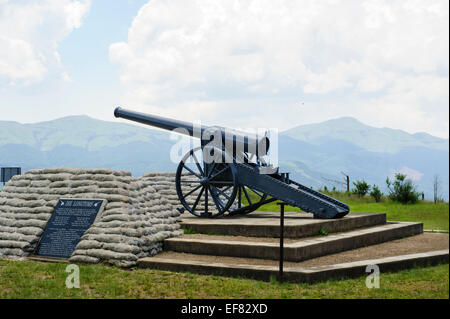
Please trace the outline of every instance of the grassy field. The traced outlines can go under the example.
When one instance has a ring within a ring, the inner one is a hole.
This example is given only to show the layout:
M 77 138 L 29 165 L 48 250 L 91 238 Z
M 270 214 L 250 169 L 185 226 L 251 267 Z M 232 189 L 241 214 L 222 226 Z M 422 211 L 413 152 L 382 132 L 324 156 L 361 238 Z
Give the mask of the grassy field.
M 349 205 L 351 212 L 363 212 L 386 213 L 388 221 L 399 221 L 422 222 L 425 229 L 444 230 L 449 230 L 449 203 L 440 203 L 434 204 L 433 202 L 423 201 L 413 204 L 404 205 L 400 203 L 391 201 L 385 198 L 380 202 L 376 203 L 374 199 L 368 196 L 360 198 L 354 195 L 347 195 L 343 193 L 332 193 L 328 195 L 337 199 Z M 279 211 L 279 206 L 274 202 L 263 206 L 258 210 L 267 211 Z M 287 206 L 286 211 L 299 211 L 298 208 Z M 250 197 L 256 197 L 256 195 Z
M 61 263 L 53 264 L 28 261 L 14 261 L 0 260 L 0 298 L 159 298 L 187 298 L 191 299 L 218 298 L 253 298 L 257 299 L 288 298 L 396 298 L 449 298 L 449 265 L 444 265 L 401 271 L 403 272 L 380 274 L 380 289 L 368 289 L 365 285 L 365 277 L 336 281 L 330 281 L 313 285 L 271 282 L 263 282 L 251 280 L 147 270 L 142 269 L 126 270 L 100 265 L 80 266 L 80 288 L 69 289 L 65 287 L 66 274 L 65 269 L 67 265 Z

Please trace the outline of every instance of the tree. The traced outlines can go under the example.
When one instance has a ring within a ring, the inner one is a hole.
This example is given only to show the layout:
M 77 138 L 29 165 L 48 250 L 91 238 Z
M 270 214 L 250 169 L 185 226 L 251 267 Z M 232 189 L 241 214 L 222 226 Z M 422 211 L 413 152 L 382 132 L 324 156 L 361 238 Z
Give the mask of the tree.
M 373 185 L 372 188 L 372 192 L 371 190 L 370 195 L 374 198 L 376 202 L 380 202 L 381 199 L 383 194 L 380 189 L 379 189 L 377 185 Z
M 441 194 L 441 179 L 440 181 L 439 175 L 434 175 L 433 180 L 433 186 L 434 202 L 435 204 L 440 201 L 442 201 Z
M 394 201 L 399 202 L 403 204 L 412 203 L 412 204 L 416 203 L 419 199 L 420 193 L 416 191 L 416 187 L 410 179 L 406 179 L 406 174 L 396 173 L 394 181 L 390 181 L 389 177 L 387 177 L 386 182 L 387 186 L 389 190 L 389 197 Z
M 360 198 L 365 196 L 368 192 L 370 188 L 370 185 L 366 182 L 363 179 L 362 181 L 358 181 L 354 182 L 353 183 L 355 187 L 356 188 L 352 191 L 356 194 L 360 197 Z

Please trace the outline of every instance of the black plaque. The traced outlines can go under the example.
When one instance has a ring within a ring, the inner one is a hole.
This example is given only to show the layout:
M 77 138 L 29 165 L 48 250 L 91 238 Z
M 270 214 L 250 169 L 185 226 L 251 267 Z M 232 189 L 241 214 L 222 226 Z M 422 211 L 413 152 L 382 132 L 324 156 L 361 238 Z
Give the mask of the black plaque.
M 37 255 L 46 257 L 67 258 L 71 256 L 82 236 L 95 220 L 100 210 L 103 206 L 104 200 L 60 199 L 48 223 L 39 243 Z

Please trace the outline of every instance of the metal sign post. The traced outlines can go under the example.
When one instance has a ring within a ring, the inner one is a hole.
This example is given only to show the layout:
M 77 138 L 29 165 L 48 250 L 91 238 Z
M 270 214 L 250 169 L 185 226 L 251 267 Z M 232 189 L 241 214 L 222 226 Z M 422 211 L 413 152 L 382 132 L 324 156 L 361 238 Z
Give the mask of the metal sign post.
M 284 202 L 280 202 L 276 204 L 280 206 L 280 240 L 279 261 L 279 281 L 283 283 L 283 270 L 284 250 L 284 216 L 285 204 Z

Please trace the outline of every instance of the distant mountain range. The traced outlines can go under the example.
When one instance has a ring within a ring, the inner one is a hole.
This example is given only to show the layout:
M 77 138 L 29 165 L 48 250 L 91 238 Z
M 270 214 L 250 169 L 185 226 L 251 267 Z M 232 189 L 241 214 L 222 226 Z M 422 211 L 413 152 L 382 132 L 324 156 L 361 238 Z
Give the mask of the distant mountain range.
M 385 181 L 387 176 L 391 177 L 397 172 L 405 173 L 414 181 L 419 191 L 423 191 L 428 199 L 432 199 L 433 189 L 433 176 L 437 174 L 442 182 L 441 196 L 448 200 L 449 188 L 449 140 L 435 137 L 425 133 L 410 134 L 400 130 L 370 127 L 349 116 L 316 124 L 302 125 L 280 133 L 279 140 L 279 150 L 280 170 L 290 172 L 293 179 L 308 186 L 344 189 L 342 171 L 350 176 L 351 181 L 364 179 L 371 184 L 376 184 L 385 190 Z M 171 162 L 169 156 L 171 147 L 176 143 L 169 138 L 171 133 L 129 124 L 102 121 L 83 116 L 70 116 L 52 121 L 30 124 L 21 124 L 16 122 L 0 121 L 0 166 L 21 166 L 24 171 L 34 168 L 57 167 L 72 167 L 89 168 L 98 167 L 129 170 L 137 177 L 148 171 L 174 171 L 177 165 Z
M 386 128 L 377 128 L 366 125 L 351 117 L 345 117 L 337 119 L 331 120 L 322 123 L 299 126 L 291 129 L 282 134 L 301 141 L 316 145 L 327 143 L 330 139 L 346 141 L 362 149 L 372 152 L 395 154 L 409 147 L 423 147 L 438 150 L 449 151 L 449 140 L 435 137 L 426 133 L 422 133 L 410 134 L 401 130 Z

